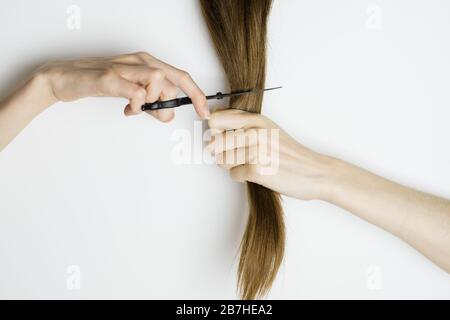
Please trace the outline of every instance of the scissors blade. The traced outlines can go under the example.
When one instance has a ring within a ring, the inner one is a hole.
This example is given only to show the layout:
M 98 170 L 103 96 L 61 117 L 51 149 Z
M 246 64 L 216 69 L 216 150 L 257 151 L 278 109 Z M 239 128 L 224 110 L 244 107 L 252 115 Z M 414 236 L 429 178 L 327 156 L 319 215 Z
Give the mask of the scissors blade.
M 252 89 L 239 91 L 231 92 L 230 95 L 231 96 L 246 95 L 244 94 L 255 93 L 262 92 L 279 89 L 283 87 L 279 86 L 277 87 L 275 87 L 263 89 Z
M 208 96 L 206 97 L 208 100 L 211 99 L 221 99 L 227 97 L 238 96 L 253 93 L 268 91 L 282 88 L 282 86 L 277 86 L 279 87 L 275 87 L 263 89 L 254 89 L 240 90 L 229 93 L 224 93 L 226 94 L 219 93 L 215 95 Z

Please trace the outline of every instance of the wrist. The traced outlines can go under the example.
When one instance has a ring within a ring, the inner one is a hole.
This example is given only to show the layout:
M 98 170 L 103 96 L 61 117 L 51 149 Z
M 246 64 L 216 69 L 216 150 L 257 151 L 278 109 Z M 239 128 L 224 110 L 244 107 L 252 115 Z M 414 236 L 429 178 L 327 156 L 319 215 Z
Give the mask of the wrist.
M 35 112 L 41 112 L 58 101 L 53 92 L 51 83 L 49 78 L 48 73 L 43 67 L 36 72 L 32 76 L 25 86 L 24 88 L 26 95 L 35 101 L 33 108 Z
M 25 83 L 2 102 L 2 108 L 5 109 L 12 110 L 14 114 L 18 116 L 23 121 L 29 121 L 57 101 L 54 97 L 48 81 L 44 74 L 39 72 L 32 75 Z
M 323 156 L 325 157 L 323 168 L 322 191 L 320 196 L 320 200 L 335 204 L 338 202 L 339 195 L 341 191 L 342 187 L 345 183 L 346 178 L 350 173 L 351 165 L 339 159 L 327 156 Z

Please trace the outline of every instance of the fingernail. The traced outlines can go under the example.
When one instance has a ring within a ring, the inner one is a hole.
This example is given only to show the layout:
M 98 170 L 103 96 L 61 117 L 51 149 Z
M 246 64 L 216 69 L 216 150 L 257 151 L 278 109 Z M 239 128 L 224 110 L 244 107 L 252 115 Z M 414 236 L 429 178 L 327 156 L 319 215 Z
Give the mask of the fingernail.
M 207 105 L 206 108 L 203 114 L 204 118 L 205 119 L 209 120 L 211 118 L 211 114 L 209 109 Z

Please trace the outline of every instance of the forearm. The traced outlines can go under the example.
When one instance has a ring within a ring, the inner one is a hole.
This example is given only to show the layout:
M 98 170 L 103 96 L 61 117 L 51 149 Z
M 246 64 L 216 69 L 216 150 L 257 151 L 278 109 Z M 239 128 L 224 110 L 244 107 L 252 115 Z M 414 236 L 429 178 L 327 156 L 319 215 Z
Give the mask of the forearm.
M 331 188 L 326 200 L 349 211 L 373 224 L 382 228 L 404 240 L 444 269 L 450 272 L 450 201 L 411 189 L 380 177 L 362 169 L 339 160 L 333 160 L 330 175 Z
M 32 120 L 35 117 L 47 107 L 56 102 L 50 88 L 46 83 L 47 80 L 44 75 L 36 74 L 22 87 L 0 103 L 0 151 L 8 145 Z

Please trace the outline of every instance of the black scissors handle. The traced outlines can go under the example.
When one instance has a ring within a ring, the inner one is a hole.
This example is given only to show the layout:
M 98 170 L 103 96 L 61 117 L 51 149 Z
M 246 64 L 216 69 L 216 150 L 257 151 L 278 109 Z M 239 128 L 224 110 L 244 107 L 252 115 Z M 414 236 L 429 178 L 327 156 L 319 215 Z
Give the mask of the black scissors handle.
M 188 97 L 184 97 L 163 101 L 158 101 L 151 103 L 146 103 L 141 107 L 142 111 L 147 111 L 165 109 L 175 108 L 183 105 L 187 105 L 192 104 L 192 100 Z M 205 96 L 207 100 L 216 99 L 222 99 L 226 97 L 236 96 L 248 94 L 253 92 L 264 91 L 272 90 L 282 88 L 280 87 L 273 87 L 275 88 L 261 89 L 254 89 L 242 90 L 229 93 L 223 93 L 219 92 L 214 95 Z
M 142 107 L 142 111 L 147 111 L 164 109 L 175 108 L 184 105 L 192 104 L 192 100 L 188 97 L 182 97 L 184 98 L 179 98 L 163 101 L 158 101 L 151 103 L 145 103 Z
M 181 98 L 177 98 L 169 100 L 162 101 L 158 101 L 151 103 L 147 103 L 143 105 L 142 106 L 142 111 L 147 111 L 165 109 L 175 108 L 183 105 L 187 105 L 192 104 L 192 100 L 188 97 L 185 97 Z M 215 95 L 206 96 L 207 101 L 208 100 L 213 99 L 222 99 L 225 97 L 231 95 L 229 94 L 223 94 L 219 92 Z

